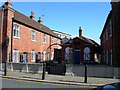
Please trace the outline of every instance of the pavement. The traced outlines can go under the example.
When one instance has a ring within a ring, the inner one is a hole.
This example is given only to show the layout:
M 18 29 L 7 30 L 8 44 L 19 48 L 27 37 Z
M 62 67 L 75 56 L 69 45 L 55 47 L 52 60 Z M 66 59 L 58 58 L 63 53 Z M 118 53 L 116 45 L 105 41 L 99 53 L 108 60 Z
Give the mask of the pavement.
M 20 80 L 32 81 L 39 82 L 50 83 L 59 84 L 74 85 L 82 86 L 93 87 L 97 87 L 102 86 L 108 84 L 119 82 L 120 82 L 120 79 L 104 78 L 91 77 L 87 77 L 87 83 L 84 83 L 84 77 L 78 76 L 70 76 L 66 75 L 68 76 L 57 75 L 47 74 L 46 72 L 45 77 L 45 78 L 46 79 L 42 80 L 42 74 L 35 74 L 22 72 L 16 71 L 8 71 L 6 76 L 4 76 L 4 73 L 0 71 L 0 76 L 3 78 L 13 79 Z

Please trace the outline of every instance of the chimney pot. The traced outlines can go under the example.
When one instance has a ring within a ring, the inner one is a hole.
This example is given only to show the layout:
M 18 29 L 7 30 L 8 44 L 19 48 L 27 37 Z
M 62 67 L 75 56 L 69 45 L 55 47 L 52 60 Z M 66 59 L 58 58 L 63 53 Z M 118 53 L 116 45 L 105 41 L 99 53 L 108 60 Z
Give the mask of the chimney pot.
M 42 18 L 40 16 L 38 21 L 41 25 L 42 23 Z
M 7 0 L 7 2 L 5 2 L 5 6 L 6 5 L 11 8 L 12 8 L 12 3 L 11 5 L 10 0 Z
M 82 27 L 79 27 L 79 37 L 82 38 Z
M 35 12 L 31 11 L 31 15 L 30 18 L 34 20 L 35 16 L 34 18 L 34 13 Z

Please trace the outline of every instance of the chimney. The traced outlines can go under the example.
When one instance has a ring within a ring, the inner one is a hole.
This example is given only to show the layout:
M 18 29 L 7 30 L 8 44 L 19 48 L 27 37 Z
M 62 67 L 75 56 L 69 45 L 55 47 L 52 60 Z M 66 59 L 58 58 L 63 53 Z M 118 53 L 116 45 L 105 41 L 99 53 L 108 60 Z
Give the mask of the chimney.
M 6 5 L 11 8 L 12 8 L 12 3 L 11 5 L 10 0 L 7 0 L 7 3 L 6 1 L 4 5 Z
M 31 11 L 31 16 L 30 17 L 33 21 L 35 19 L 34 14 L 35 13 Z
M 82 27 L 79 27 L 79 37 L 82 38 Z
M 38 21 L 41 25 L 42 23 L 42 18 L 40 16 Z

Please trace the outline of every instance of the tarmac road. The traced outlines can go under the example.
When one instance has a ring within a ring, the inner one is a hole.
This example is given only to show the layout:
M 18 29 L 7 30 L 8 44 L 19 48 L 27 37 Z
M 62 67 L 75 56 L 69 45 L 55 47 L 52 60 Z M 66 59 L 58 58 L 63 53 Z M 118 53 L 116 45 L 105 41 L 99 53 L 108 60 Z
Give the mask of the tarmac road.
M 56 84 L 50 83 L 37 82 L 31 81 L 17 80 L 10 79 L 4 78 L 2 78 L 2 88 L 81 88 L 81 90 L 83 90 L 85 88 L 86 90 L 87 87 L 78 86 L 72 85 Z M 91 90 L 89 87 L 87 90 Z

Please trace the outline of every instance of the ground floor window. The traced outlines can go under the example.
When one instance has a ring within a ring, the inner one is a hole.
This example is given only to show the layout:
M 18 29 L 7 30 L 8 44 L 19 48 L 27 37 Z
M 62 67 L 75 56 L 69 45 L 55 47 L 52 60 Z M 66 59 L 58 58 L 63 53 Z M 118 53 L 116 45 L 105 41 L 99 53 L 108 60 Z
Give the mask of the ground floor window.
M 46 51 L 43 51 L 43 59 L 45 62 L 46 58 Z
M 51 60 L 55 59 L 54 58 L 54 50 L 51 54 Z
M 34 50 L 32 50 L 31 53 L 31 62 L 35 62 L 36 54 Z
M 13 52 L 13 62 L 15 62 L 15 63 L 19 62 L 19 50 L 18 49 L 14 49 Z
M 48 51 L 48 60 L 50 60 L 50 53 Z

